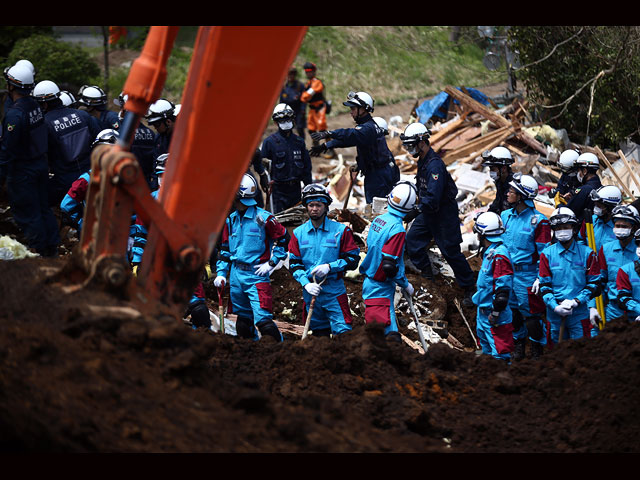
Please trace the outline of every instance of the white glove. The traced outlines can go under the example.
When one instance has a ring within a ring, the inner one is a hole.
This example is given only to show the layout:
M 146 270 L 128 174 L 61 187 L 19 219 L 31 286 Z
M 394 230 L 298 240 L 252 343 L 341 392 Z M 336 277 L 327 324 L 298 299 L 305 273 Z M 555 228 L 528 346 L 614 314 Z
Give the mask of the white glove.
M 274 271 L 275 267 L 271 267 L 268 262 L 255 266 L 254 269 L 256 270 L 255 273 L 260 276 L 264 276 L 266 277 L 270 276 L 273 271 Z
M 565 299 L 559 304 L 566 308 L 571 310 L 577 306 L 578 306 L 578 303 L 573 299 Z
M 601 318 L 598 312 L 597 308 L 590 307 L 589 312 L 589 318 L 590 322 L 593 327 L 597 327 L 599 322 L 601 321 Z
M 409 295 L 407 296 L 412 296 L 415 290 L 411 283 L 409 282 L 407 286 L 403 290 Z
M 539 279 L 536 279 L 531 288 L 532 293 L 536 296 L 539 292 L 539 283 L 540 283 Z
M 330 265 L 328 264 L 322 264 L 317 266 L 311 271 L 311 275 L 314 276 L 321 278 L 325 277 L 329 272 L 330 270 Z
M 214 280 L 214 286 L 217 288 L 221 288 L 225 286 L 226 284 L 226 278 L 223 276 L 216 276 L 216 277 Z
M 572 309 L 560 304 L 554 308 L 554 312 L 559 315 L 562 316 L 567 316 L 571 314 L 572 313 Z
M 319 284 L 311 282 L 311 283 L 306 284 L 304 287 L 307 292 L 311 295 L 315 297 L 319 295 L 322 289 L 322 288 Z
M 637 316 L 635 319 L 636 322 L 640 322 L 640 316 Z

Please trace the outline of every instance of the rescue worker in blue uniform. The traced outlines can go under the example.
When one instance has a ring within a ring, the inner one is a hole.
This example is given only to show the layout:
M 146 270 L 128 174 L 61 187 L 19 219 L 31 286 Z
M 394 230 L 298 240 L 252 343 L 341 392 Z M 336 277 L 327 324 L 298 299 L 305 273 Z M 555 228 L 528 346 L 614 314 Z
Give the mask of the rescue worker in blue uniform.
M 614 232 L 616 239 L 601 246 L 598 252 L 598 258 L 600 266 L 602 291 L 605 308 L 605 323 L 624 317 L 624 311 L 617 302 L 618 294 L 616 288 L 616 282 L 618 270 L 627 263 L 633 262 L 636 258 L 636 245 L 633 241 L 635 233 L 640 226 L 640 216 L 633 205 L 618 205 L 613 211 Z M 600 331 L 598 325 L 601 319 L 596 307 L 595 299 L 589 302 L 590 318 L 592 327 L 591 336 L 596 337 Z
M 362 295 L 365 305 L 365 323 L 369 325 L 374 324 L 383 325 L 386 338 L 392 341 L 401 342 L 394 306 L 394 298 L 397 286 L 404 290 L 409 296 L 413 295 L 415 289 L 408 280 L 405 273 L 404 254 L 406 232 L 403 223 L 404 217 L 412 211 L 417 200 L 417 190 L 413 183 L 406 181 L 401 181 L 394 187 L 387 197 L 387 212 L 376 217 L 371 223 L 367 237 L 367 253 L 359 268 L 360 273 L 364 276 Z
M 271 194 L 273 201 L 273 213 L 278 213 L 299 203 L 301 199 L 301 183 L 308 186 L 312 181 L 312 169 L 311 160 L 305 145 L 304 139 L 293 133 L 294 121 L 294 112 L 288 105 L 281 103 L 274 108 L 272 118 L 278 127 L 278 131 L 272 134 L 264 140 L 261 150 L 262 158 L 271 160 Z
M 304 83 L 297 79 L 298 72 L 295 67 L 291 67 L 288 73 L 286 82 L 281 91 L 279 102 L 289 105 L 293 110 L 295 118 L 295 127 L 298 135 L 303 139 L 305 138 L 306 112 L 306 104 L 301 101 L 302 94 L 305 90 L 305 86 Z
M 90 169 L 81 175 L 74 181 L 62 200 L 60 204 L 60 208 L 62 215 L 62 223 L 70 226 L 80 232 L 82 227 L 83 216 L 85 208 L 85 202 L 90 180 Z M 119 133 L 115 130 L 111 129 L 105 129 L 97 135 L 91 146 L 91 150 L 100 145 L 109 144 L 114 145 L 117 141 L 119 137 Z
M 343 105 L 350 107 L 350 113 L 356 124 L 355 128 L 338 129 L 329 131 L 311 132 L 311 137 L 314 141 L 318 142 L 324 139 L 330 139 L 325 143 L 319 143 L 311 148 L 311 156 L 317 156 L 328 150 L 355 146 L 357 152 L 356 163 L 350 170 L 361 173 L 364 177 L 364 185 L 366 204 L 372 203 L 374 197 L 385 198 L 400 178 L 400 171 L 391 152 L 388 147 L 384 132 L 373 119 L 374 100 L 367 92 L 350 92 Z
M 326 188 L 319 184 L 309 184 L 303 189 L 302 198 L 310 219 L 294 230 L 289 243 L 289 269 L 293 276 L 302 285 L 304 302 L 303 319 L 305 323 L 312 298 L 316 297 L 313 313 L 309 328 L 314 336 L 338 335 L 352 330 L 352 320 L 347 293 L 343 280 L 344 272 L 358 268 L 360 248 L 355 244 L 352 232 L 346 225 L 326 218 L 332 199 Z
M 514 272 L 513 277 L 513 293 L 510 298 L 509 306 L 512 311 L 512 322 L 515 347 L 513 356 L 516 361 L 523 359 L 526 355 L 526 342 L 529 338 L 532 357 L 536 358 L 543 354 L 543 347 L 546 343 L 546 333 L 543 319 L 545 305 L 537 294 L 536 282 L 538 275 L 540 253 L 551 243 L 551 232 L 548 219 L 536 209 L 533 201 L 538 194 L 539 183 L 531 176 L 515 173 L 507 195 L 507 202 L 513 207 L 500 213 L 506 231 L 502 236 L 505 245 L 509 251 Z
M 153 159 L 157 159 L 160 155 L 169 153 L 172 135 L 177 117 L 176 111 L 176 107 L 173 103 L 166 99 L 160 98 L 150 106 L 145 118 L 149 126 L 157 131 L 153 142 L 154 144 L 151 155 Z
M 422 276 L 428 279 L 433 279 L 433 272 L 428 253 L 429 244 L 433 238 L 444 258 L 451 267 L 458 284 L 464 291 L 463 304 L 468 307 L 474 306 L 471 298 L 475 290 L 476 279 L 473 272 L 461 250 L 462 237 L 457 203 L 456 198 L 458 190 L 442 159 L 431 147 L 429 141 L 430 131 L 421 123 L 413 123 L 407 126 L 401 137 L 404 147 L 414 158 L 418 158 L 418 169 L 416 178 L 418 193 L 418 208 L 406 219 L 413 222 L 407 233 L 407 253 L 414 266 L 422 272 Z
M 134 216 L 130 230 L 130 252 L 131 264 L 134 269 L 139 265 L 142 260 L 142 256 L 146 245 L 148 229 L 136 216 Z M 162 180 L 163 175 L 166 169 L 166 164 L 169 154 L 161 154 L 156 160 L 154 170 L 154 175 L 156 179 L 155 187 L 151 192 L 152 197 L 157 200 Z
M 14 102 L 6 113 L 2 126 L 2 141 L 0 149 L 0 165 L 3 165 L 6 173 L 6 186 L 13 217 L 16 223 L 25 236 L 27 246 L 43 256 L 57 256 L 57 247 L 60 241 L 57 222 L 48 202 L 48 165 L 47 158 L 48 146 L 47 129 L 42 111 L 36 100 L 31 97 L 30 93 L 34 86 L 33 73 L 25 66 L 14 66 L 4 71 L 8 92 Z
M 585 219 L 585 215 L 590 215 L 590 213 L 585 213 L 593 211 L 594 202 L 591 198 L 591 191 L 599 189 L 602 186 L 601 181 L 597 173 L 599 168 L 599 161 L 596 155 L 590 152 L 582 153 L 575 161 L 576 177 L 579 185 L 570 196 L 566 206 L 572 210 L 580 222 Z
M 272 309 L 273 303 L 270 277 L 277 265 L 287 257 L 287 251 L 290 235 L 271 213 L 257 207 L 255 199 L 257 184 L 254 178 L 245 174 L 242 179 L 234 204 L 235 210 L 227 217 L 222 233 L 221 245 L 216 265 L 217 275 L 214 280 L 215 288 L 223 288 L 229 278 L 231 309 L 237 315 L 236 332 L 239 337 L 258 340 L 256 326 L 262 337 L 270 336 L 281 342 L 283 338 L 273 319 Z
M 136 156 L 150 189 L 154 190 L 158 188 L 157 179 L 154 172 L 154 164 L 157 157 L 153 157 L 155 142 L 155 133 L 147 126 L 140 122 L 136 130 L 129 150 Z M 128 96 L 122 93 L 113 101 L 120 109 L 118 116 L 120 126 L 124 117 L 124 109 Z
M 98 131 L 106 129 L 111 129 L 118 130 L 120 123 L 120 119 L 117 113 L 107 109 L 107 94 L 98 86 L 93 86 L 83 85 L 78 92 L 78 105 L 80 109 L 86 110 L 89 114 L 98 124 Z
M 66 107 L 62 104 L 59 87 L 53 81 L 45 80 L 38 83 L 34 88 L 33 95 L 39 103 L 45 114 L 45 123 L 47 127 L 49 142 L 49 151 L 48 158 L 50 175 L 49 182 L 49 203 L 53 206 L 58 206 L 76 179 L 91 168 L 90 155 L 93 141 L 101 130 L 96 130 L 97 124 L 91 120 L 89 114 L 83 111 Z
M 622 266 L 618 271 L 616 277 L 616 281 L 617 301 L 620 308 L 624 311 L 629 322 L 640 322 L 640 228 L 634 233 L 634 239 L 636 258 Z
M 590 196 L 594 205 L 591 217 L 594 233 L 595 248 L 597 252 L 606 243 L 616 239 L 613 230 L 614 226 L 612 218 L 612 213 L 614 208 L 621 204 L 622 200 L 622 193 L 618 187 L 611 185 L 607 185 L 591 191 Z M 579 236 L 579 240 L 588 245 L 589 244 L 586 227 L 586 218 L 580 230 Z
M 510 361 L 514 346 L 512 322 L 512 312 L 508 305 L 512 295 L 513 269 L 508 250 L 502 240 L 505 229 L 501 218 L 497 213 L 488 211 L 476 216 L 473 231 L 477 234 L 481 250 L 482 264 L 478 274 L 476 291 L 472 298 L 474 303 L 477 307 L 476 324 L 476 331 L 483 354 L 490 355 L 501 360 Z
M 510 184 L 513 178 L 513 173 L 511 166 L 514 162 L 511 152 L 505 147 L 499 146 L 482 154 L 482 166 L 488 167 L 490 176 L 496 187 L 496 195 L 494 200 L 489 206 L 488 211 L 499 214 L 510 207 L 506 199 Z
M 555 344 L 564 339 L 577 339 L 590 336 L 590 327 L 588 301 L 600 293 L 600 270 L 597 254 L 575 238 L 579 227 L 579 221 L 575 214 L 567 207 L 561 206 L 554 210 L 549 220 L 556 242 L 551 244 L 540 254 L 539 275 L 540 292 L 547 307 L 547 317 L 550 327 L 550 341 Z M 564 326 L 564 337 L 562 339 L 559 334 Z
M 575 160 L 580 156 L 580 152 L 575 149 L 569 149 L 562 152 L 558 161 L 558 166 L 562 172 L 557 184 L 557 187 L 551 192 L 554 197 L 554 203 L 556 208 L 560 205 L 566 205 L 567 201 L 579 185 L 577 178 L 577 173 L 575 165 Z

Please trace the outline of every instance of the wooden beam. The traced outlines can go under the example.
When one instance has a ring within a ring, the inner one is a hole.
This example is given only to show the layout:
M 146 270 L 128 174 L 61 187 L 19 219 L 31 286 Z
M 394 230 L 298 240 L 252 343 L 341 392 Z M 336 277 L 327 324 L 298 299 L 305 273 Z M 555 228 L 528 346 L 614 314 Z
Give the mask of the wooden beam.
M 637 188 L 640 189 L 640 182 L 631 167 L 621 149 L 620 151 L 619 149 L 618 154 L 623 161 L 630 175 L 630 176 L 636 185 Z
M 631 191 L 630 191 L 626 185 L 620 178 L 610 162 L 598 146 L 595 146 L 593 149 L 598 157 L 605 163 L 612 173 L 626 194 L 634 200 L 635 198 Z
M 468 109 L 476 112 L 492 122 L 499 127 L 512 126 L 512 123 L 500 115 L 490 110 L 474 99 L 455 88 L 448 86 L 443 90 L 449 95 L 457 100 Z M 547 151 L 543 144 L 539 142 L 529 134 L 523 131 L 516 131 L 515 136 L 521 141 L 542 154 L 547 155 Z

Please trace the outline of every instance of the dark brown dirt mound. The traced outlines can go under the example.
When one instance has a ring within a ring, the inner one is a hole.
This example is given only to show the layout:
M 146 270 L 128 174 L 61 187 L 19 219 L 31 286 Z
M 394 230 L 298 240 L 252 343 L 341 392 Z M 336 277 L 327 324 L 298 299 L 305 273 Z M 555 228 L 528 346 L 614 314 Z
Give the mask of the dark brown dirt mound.
M 303 342 L 289 337 L 282 344 L 266 339 L 256 342 L 191 329 L 178 321 L 127 320 L 89 315 L 87 304 L 116 305 L 121 302 L 100 292 L 84 291 L 64 295 L 55 284 L 44 281 L 44 266 L 58 266 L 63 261 L 27 260 L 0 262 L 0 450 L 11 451 L 102 452 L 639 452 L 640 325 L 611 325 L 596 339 L 564 342 L 537 362 L 526 360 L 511 366 L 471 352 L 460 352 L 438 343 L 424 356 L 404 344 L 388 344 L 378 329 L 365 328 L 359 320 L 352 332 L 336 339 L 310 338 Z

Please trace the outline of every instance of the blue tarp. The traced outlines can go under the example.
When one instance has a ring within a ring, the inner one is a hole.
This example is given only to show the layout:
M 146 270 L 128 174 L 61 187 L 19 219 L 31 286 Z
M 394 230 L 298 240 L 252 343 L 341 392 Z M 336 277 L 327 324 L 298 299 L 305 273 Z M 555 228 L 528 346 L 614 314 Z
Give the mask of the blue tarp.
M 433 117 L 445 119 L 448 113 L 450 97 L 444 90 L 429 100 L 425 100 L 416 110 L 420 123 L 426 123 Z M 471 97 L 484 105 L 490 105 L 485 94 L 475 89 L 467 87 L 466 90 Z M 460 103 L 454 99 L 455 104 Z M 462 91 L 461 87 L 458 87 L 458 90 Z

